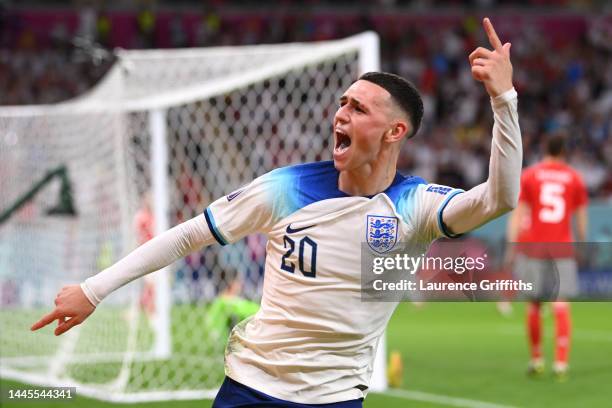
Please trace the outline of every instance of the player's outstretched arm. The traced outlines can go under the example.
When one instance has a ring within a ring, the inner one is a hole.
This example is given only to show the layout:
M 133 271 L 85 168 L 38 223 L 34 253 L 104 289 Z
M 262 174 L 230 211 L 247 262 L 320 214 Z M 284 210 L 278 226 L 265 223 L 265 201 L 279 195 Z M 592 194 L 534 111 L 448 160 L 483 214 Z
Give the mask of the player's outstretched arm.
M 144 275 L 158 270 L 202 247 L 214 243 L 215 239 L 208 226 L 204 215 L 200 215 L 163 233 L 142 245 L 112 266 L 89 278 L 80 285 L 69 285 L 61 289 L 55 300 L 55 309 L 43 317 L 31 327 L 31 330 L 37 330 L 57 320 L 58 326 L 55 331 L 55 335 L 60 335 L 76 325 L 80 324 L 92 313 L 99 302 L 113 291 L 130 282 Z
M 512 83 L 512 65 L 510 61 L 510 43 L 502 44 L 489 19 L 485 18 L 482 22 L 493 50 L 480 47 L 470 54 L 469 59 L 474 79 L 481 82 L 490 96 L 494 117 L 493 134 L 489 167 L 489 176 L 486 182 L 456 196 L 447 205 L 443 213 L 443 220 L 448 229 L 454 234 L 463 234 L 515 208 L 518 201 L 522 160 L 522 147 L 517 108 L 517 95 Z

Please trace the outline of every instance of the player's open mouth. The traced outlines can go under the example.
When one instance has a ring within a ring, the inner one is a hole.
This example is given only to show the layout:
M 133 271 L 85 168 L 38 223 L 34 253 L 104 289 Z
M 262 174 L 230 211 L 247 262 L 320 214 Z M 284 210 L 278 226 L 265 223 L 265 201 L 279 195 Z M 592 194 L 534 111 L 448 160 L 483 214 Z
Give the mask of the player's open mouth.
M 345 133 L 341 130 L 337 129 L 335 131 L 335 143 L 334 154 L 339 155 L 347 151 L 351 143 L 351 138 Z

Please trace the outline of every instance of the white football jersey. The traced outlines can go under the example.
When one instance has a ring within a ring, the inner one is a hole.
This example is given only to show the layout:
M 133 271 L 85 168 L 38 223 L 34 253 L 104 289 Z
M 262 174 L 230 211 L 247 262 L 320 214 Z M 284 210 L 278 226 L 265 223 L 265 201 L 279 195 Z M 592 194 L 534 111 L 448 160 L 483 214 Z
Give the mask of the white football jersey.
M 225 356 L 226 374 L 235 381 L 277 398 L 300 403 L 320 404 L 351 400 L 365 397 L 372 372 L 378 342 L 396 306 L 396 302 L 363 302 L 361 298 L 361 246 L 365 241 L 377 252 L 386 252 L 399 242 L 421 244 L 428 244 L 437 238 L 448 234 L 442 222 L 442 211 L 451 198 L 463 190 L 430 184 L 419 178 L 397 175 L 387 190 L 373 196 L 349 196 L 338 189 L 338 172 L 332 162 L 319 162 L 277 169 L 256 179 L 247 186 L 212 203 L 205 211 L 206 220 L 217 241 L 223 245 L 234 242 L 251 233 L 262 232 L 268 236 L 266 264 L 261 307 L 257 314 L 239 324 L 232 330 Z

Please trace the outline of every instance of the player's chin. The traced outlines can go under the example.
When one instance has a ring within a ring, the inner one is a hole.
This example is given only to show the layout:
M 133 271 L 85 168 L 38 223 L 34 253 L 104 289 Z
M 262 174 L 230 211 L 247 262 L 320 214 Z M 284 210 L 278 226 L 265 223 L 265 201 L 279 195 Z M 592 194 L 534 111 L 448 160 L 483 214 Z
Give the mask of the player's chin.
M 344 154 L 338 154 L 335 150 L 333 156 L 334 165 L 336 169 L 336 170 L 341 171 L 346 170 L 348 167 L 349 162 L 349 158 L 347 154 L 343 153 Z
M 349 147 L 336 147 L 333 151 L 333 159 L 335 167 L 338 171 L 346 170 L 350 160 L 351 148 Z

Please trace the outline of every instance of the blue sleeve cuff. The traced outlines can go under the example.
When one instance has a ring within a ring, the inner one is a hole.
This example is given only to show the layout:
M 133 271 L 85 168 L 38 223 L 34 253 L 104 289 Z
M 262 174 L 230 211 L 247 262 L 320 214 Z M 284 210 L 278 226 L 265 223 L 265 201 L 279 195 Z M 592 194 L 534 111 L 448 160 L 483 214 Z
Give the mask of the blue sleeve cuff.
M 439 228 L 445 237 L 450 238 L 458 238 L 463 234 L 452 234 L 448 229 L 444 223 L 442 218 L 443 212 L 446 207 L 452 198 L 459 194 L 464 192 L 464 190 L 455 190 L 448 195 L 440 206 L 438 210 L 437 219 Z
M 205 219 L 210 230 L 213 236 L 217 241 L 220 245 L 224 246 L 228 244 L 227 240 L 223 236 L 218 229 L 215 223 L 215 221 L 211 211 L 208 206 L 204 211 Z

